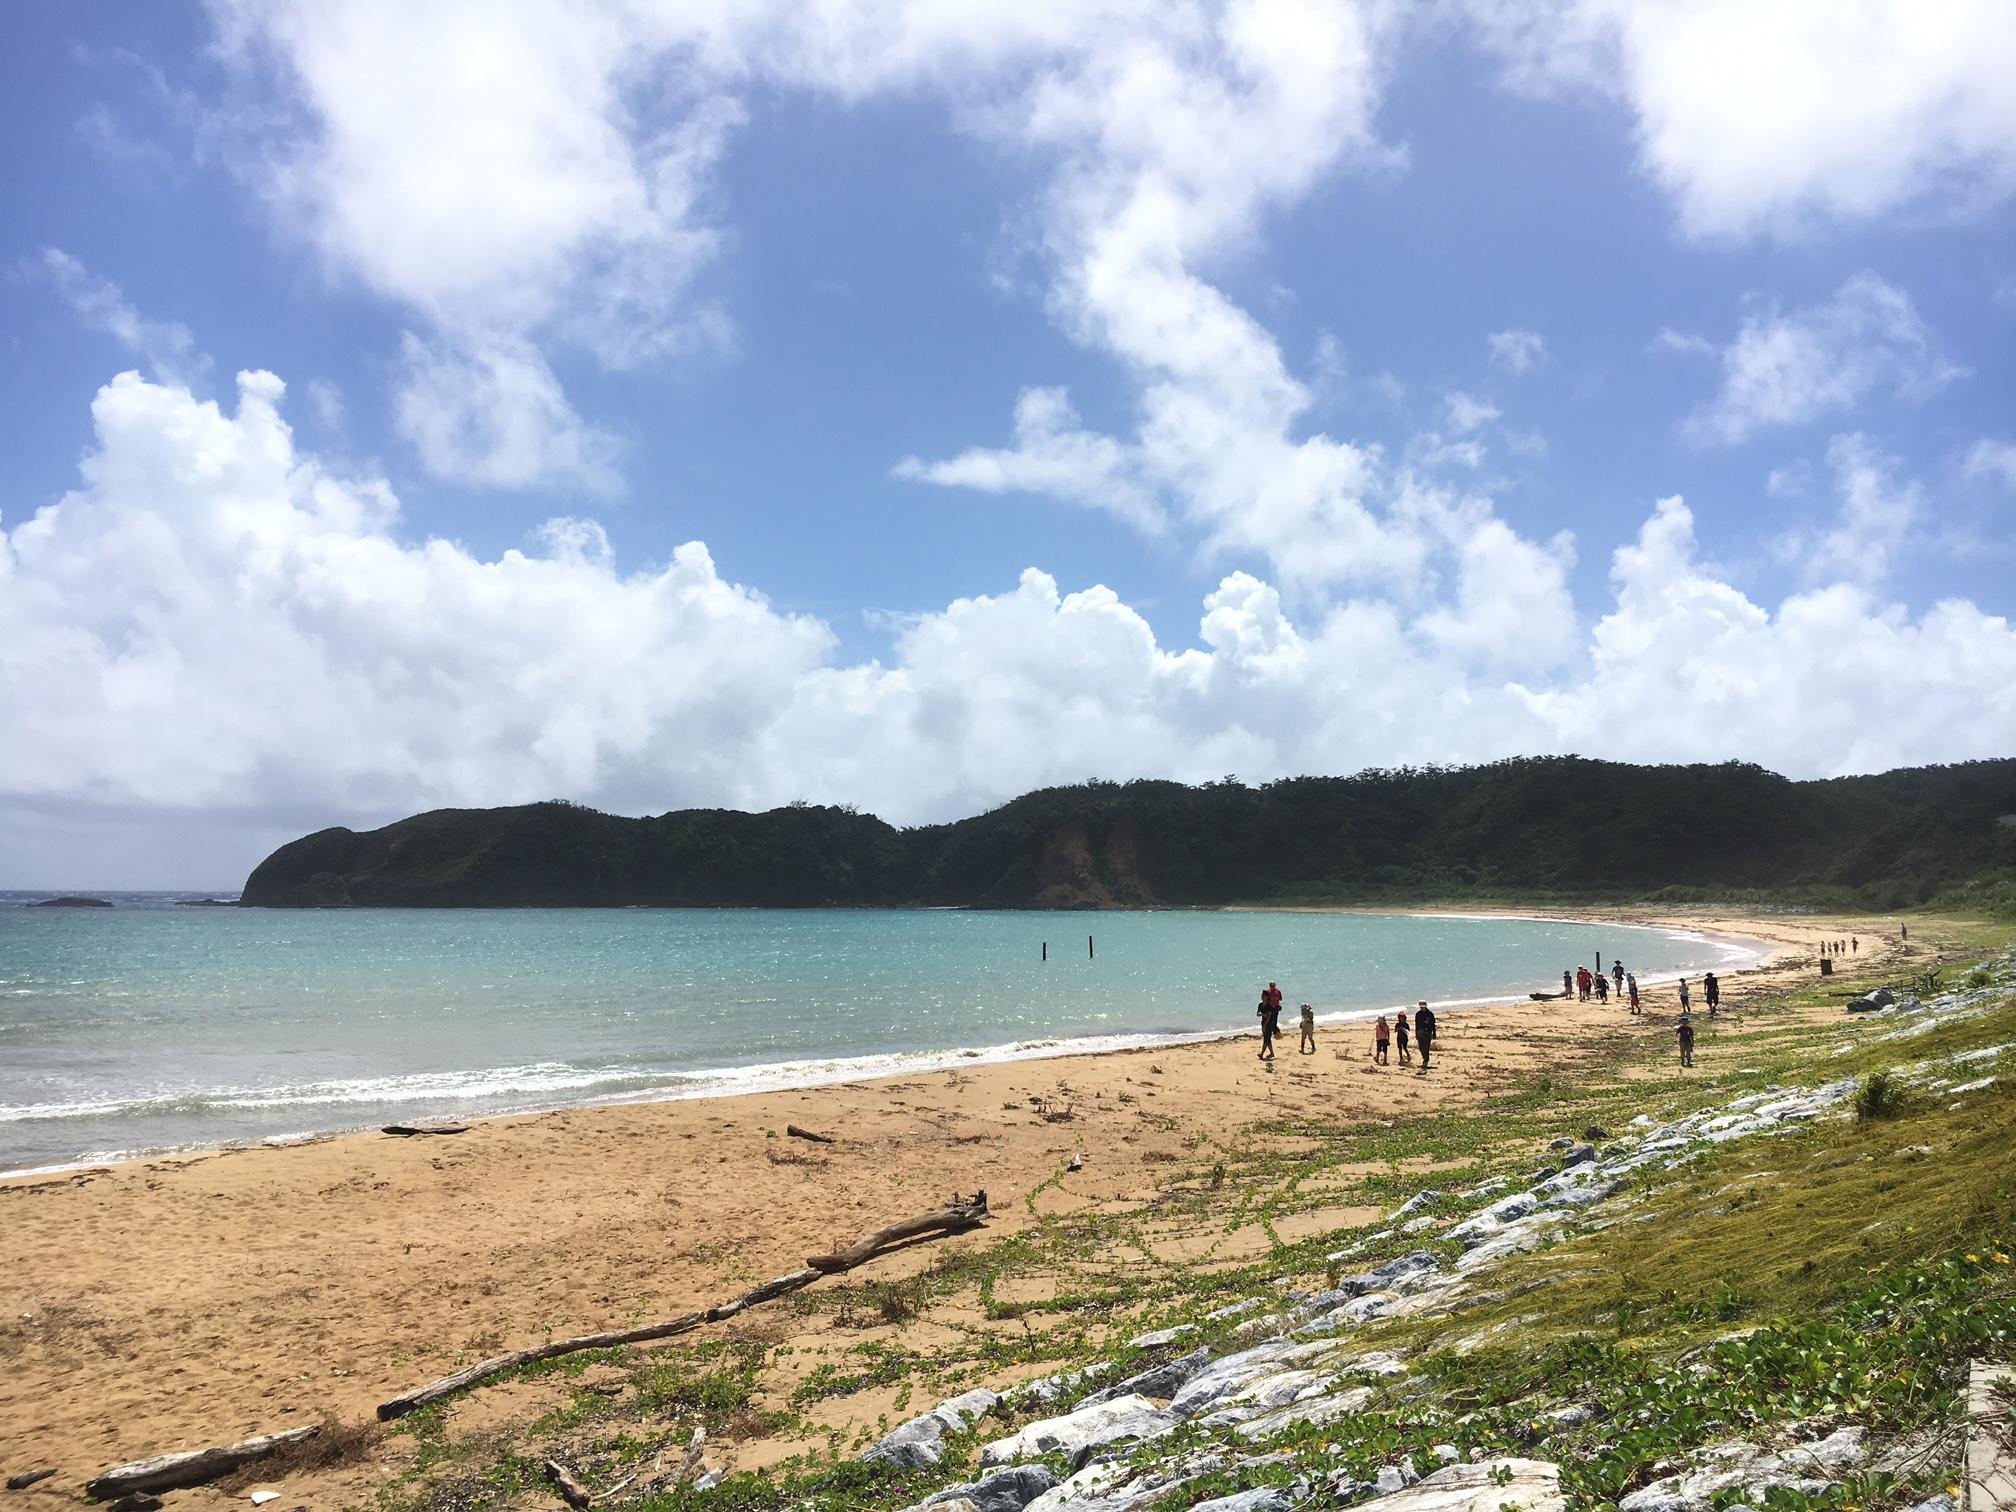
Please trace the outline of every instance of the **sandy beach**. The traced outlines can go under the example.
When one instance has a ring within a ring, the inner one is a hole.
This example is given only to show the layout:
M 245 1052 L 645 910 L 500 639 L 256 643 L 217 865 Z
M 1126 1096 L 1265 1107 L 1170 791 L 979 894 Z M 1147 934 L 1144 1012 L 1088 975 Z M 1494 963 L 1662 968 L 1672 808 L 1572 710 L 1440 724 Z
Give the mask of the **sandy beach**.
M 1671 988 L 1654 988 L 1639 1019 L 1617 1004 L 1517 1003 L 1448 1014 L 1433 1075 L 1371 1065 L 1364 1026 L 1323 1030 L 1315 1056 L 1297 1055 L 1292 1026 L 1272 1071 L 1257 1062 L 1251 1039 L 955 1069 L 926 1075 L 709 1100 L 616 1106 L 492 1120 L 450 1138 L 397 1139 L 373 1133 L 0 1182 L 0 1472 L 57 1467 L 21 1504 L 71 1499 L 90 1474 L 144 1454 L 207 1445 L 326 1419 L 362 1423 L 386 1397 L 487 1354 L 559 1335 L 632 1325 L 717 1301 L 861 1232 L 980 1188 L 994 1203 L 993 1238 L 1044 1222 L 1047 1214 L 1145 1202 L 1199 1144 L 1260 1120 L 1303 1113 L 1394 1118 L 1478 1100 L 1633 1036 L 1672 1036 Z M 1722 1043 L 1740 1044 L 1744 1003 L 1814 975 L 1814 942 L 1858 933 L 1856 969 L 1931 950 L 1874 919 L 1607 910 L 1601 917 L 1761 939 L 1774 949 L 1763 966 L 1725 980 Z M 383 1466 L 364 1466 L 289 1487 L 290 1498 L 333 1507 L 364 1499 Z M 538 1392 L 494 1392 L 477 1409 L 504 1425 L 543 1409 Z M 876 1261 L 874 1278 L 898 1277 L 932 1260 L 930 1247 Z M 1338 1228 L 1378 1216 L 1338 1210 L 1307 1221 Z M 181 1493 L 177 1505 L 226 1505 L 224 1490 Z M 888 1402 L 869 1393 L 834 1410 L 872 1415 Z M 1231 1235 L 1170 1237 L 1190 1247 L 1247 1243 Z M 787 1122 L 832 1135 L 820 1146 L 785 1136 Z M 750 1444 L 744 1464 L 783 1451 Z M 764 1326 L 798 1327 L 781 1309 Z M 1084 1169 L 1057 1179 L 1074 1154 Z

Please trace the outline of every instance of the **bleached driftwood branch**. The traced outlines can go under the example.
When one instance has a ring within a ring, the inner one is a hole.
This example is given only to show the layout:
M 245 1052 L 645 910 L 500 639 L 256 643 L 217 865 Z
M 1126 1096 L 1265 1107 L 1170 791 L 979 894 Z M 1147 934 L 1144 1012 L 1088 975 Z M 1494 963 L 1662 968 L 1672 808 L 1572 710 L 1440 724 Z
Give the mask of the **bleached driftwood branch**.
M 892 1244 L 930 1234 L 958 1232 L 978 1226 L 989 1216 L 984 1190 L 975 1197 L 877 1230 L 832 1253 L 809 1257 L 804 1268 L 773 1278 L 727 1302 L 639 1328 L 576 1336 L 486 1359 L 377 1406 L 377 1418 L 388 1422 L 512 1369 L 580 1351 L 654 1342 L 684 1334 L 704 1325 L 729 1319 L 751 1307 L 812 1285 L 822 1276 L 852 1269 Z

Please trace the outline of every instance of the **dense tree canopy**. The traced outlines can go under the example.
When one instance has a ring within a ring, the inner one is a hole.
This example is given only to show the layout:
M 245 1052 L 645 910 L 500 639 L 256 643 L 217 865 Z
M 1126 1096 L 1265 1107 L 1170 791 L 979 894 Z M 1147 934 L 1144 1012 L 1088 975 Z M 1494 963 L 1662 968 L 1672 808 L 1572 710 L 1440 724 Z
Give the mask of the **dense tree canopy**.
M 1688 899 L 1744 895 L 1892 909 L 1942 898 L 2006 910 L 2016 906 L 2016 759 L 1799 783 L 1747 764 L 1644 767 L 1552 756 L 1464 768 L 1372 770 L 1349 777 L 1303 777 L 1250 788 L 1231 778 L 1197 787 L 1150 780 L 1040 789 L 971 819 L 903 831 L 853 810 L 798 804 L 760 814 L 698 809 L 630 819 L 562 803 L 426 813 L 365 834 L 330 828 L 281 847 L 252 873 L 245 902 L 278 906 L 959 905 L 998 907 L 1204 905 L 1233 902 L 1376 901 L 1519 897 Z

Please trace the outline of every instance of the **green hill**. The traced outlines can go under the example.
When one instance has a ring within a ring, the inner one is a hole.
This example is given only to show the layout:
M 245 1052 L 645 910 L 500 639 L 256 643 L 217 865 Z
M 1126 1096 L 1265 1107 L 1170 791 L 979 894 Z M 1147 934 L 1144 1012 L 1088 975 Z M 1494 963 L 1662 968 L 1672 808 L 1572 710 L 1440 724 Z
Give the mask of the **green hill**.
M 1375 770 L 1348 777 L 1303 777 L 1250 787 L 1231 779 L 1197 786 L 1150 780 L 1040 789 L 971 819 L 903 830 L 849 809 L 795 805 L 758 814 L 700 809 L 629 819 L 562 802 L 421 814 L 368 833 L 333 827 L 282 846 L 253 871 L 242 896 L 248 906 L 886 906 L 1087 907 L 1504 898 L 1693 900 L 1744 896 L 1892 910 L 1935 901 L 2016 913 L 2016 759 L 1905 769 L 1879 775 L 1796 782 L 1747 764 L 1646 767 L 1551 756 L 1462 768 Z

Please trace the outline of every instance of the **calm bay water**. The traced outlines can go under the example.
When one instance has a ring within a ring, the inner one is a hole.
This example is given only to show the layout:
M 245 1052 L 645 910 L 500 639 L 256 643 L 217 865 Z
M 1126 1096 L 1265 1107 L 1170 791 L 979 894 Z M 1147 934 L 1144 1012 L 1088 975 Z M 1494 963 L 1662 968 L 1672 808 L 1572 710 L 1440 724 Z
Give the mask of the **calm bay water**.
M 18 907 L 31 894 L 0 894 L 0 1171 L 401 1121 L 776 1087 L 950 1063 L 975 1049 L 996 1060 L 1250 1028 L 1260 986 L 1277 979 L 1293 1005 L 1309 1000 L 1332 1023 L 1425 997 L 1442 1007 L 1557 985 L 1563 967 L 1620 955 L 1642 980 L 1746 963 L 1748 947 L 1672 931 L 1529 920 L 1178 912 L 1071 914 L 926 911 L 281 911 L 172 907 L 172 895 L 120 895 L 110 911 Z

